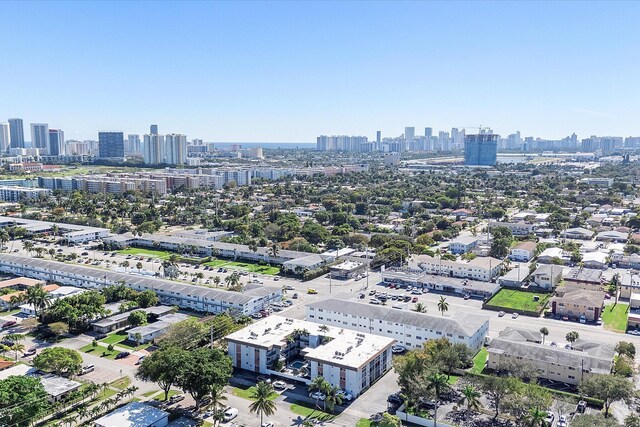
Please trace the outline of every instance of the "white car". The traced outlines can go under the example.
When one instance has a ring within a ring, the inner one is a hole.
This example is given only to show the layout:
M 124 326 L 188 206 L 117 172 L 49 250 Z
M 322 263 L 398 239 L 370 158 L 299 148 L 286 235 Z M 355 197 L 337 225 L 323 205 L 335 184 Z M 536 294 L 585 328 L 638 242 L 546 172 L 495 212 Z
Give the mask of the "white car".
M 353 399 L 353 396 L 349 393 L 343 390 L 339 390 L 337 394 L 342 397 L 343 400 L 349 402 Z
M 393 345 L 392 348 L 392 353 L 396 354 L 400 354 L 405 352 L 407 348 L 401 345 Z
M 224 421 L 228 421 L 232 420 L 238 416 L 238 409 L 234 408 L 228 408 L 224 411 L 223 416 Z
M 275 424 L 272 422 L 266 422 L 262 423 L 261 427 L 275 427 Z
M 370 304 L 379 305 L 380 303 L 380 301 L 379 300 L 375 298 L 371 298 L 370 300 Z
M 310 398 L 318 400 L 323 401 L 326 399 L 326 395 L 318 391 L 311 393 L 309 395 Z
M 275 389 L 279 390 L 283 390 L 286 389 L 287 384 L 283 381 L 274 381 L 272 385 Z

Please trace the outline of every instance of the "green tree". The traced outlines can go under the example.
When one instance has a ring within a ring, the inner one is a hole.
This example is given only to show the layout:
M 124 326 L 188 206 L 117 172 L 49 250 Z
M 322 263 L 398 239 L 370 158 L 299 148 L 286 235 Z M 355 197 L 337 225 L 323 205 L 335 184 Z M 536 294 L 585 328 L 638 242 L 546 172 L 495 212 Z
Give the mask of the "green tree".
M 444 315 L 444 313 L 448 311 L 449 307 L 449 305 L 446 301 L 446 298 L 442 296 L 441 296 L 438 303 L 438 309 L 441 313 L 443 317 Z
M 276 404 L 271 399 L 272 395 L 274 392 L 272 385 L 263 381 L 260 381 L 250 395 L 250 398 L 254 401 L 249 405 L 250 413 L 258 413 L 260 417 L 260 424 L 263 425 L 263 415 L 269 416 L 273 415 L 277 409 Z
M 628 357 L 632 359 L 634 359 L 636 354 L 636 350 L 634 344 L 630 342 L 620 341 L 616 346 L 615 350 L 619 355 L 623 355 Z
M 532 427 L 544 427 L 545 423 L 545 419 L 547 415 L 547 411 L 544 411 L 538 408 L 531 408 L 523 418 L 527 426 Z
M 187 362 L 188 364 L 188 352 L 180 348 L 171 346 L 161 348 L 153 352 L 142 361 L 135 376 L 144 381 L 156 382 L 164 392 L 164 400 L 168 400 L 168 394 L 172 386 L 177 385 L 180 373 Z
M 41 415 L 43 415 L 48 406 L 46 399 L 47 395 L 43 387 L 39 378 L 27 376 L 10 376 L 6 379 L 0 381 L 0 419 L 0 425 L 7 426 L 28 426 L 32 424 L 33 419 L 37 419 Z
M 326 407 L 330 413 L 334 413 L 335 405 L 342 405 L 343 399 L 340 388 L 334 386 L 328 388 L 326 395 L 325 401 L 324 402 Z
M 545 338 L 549 335 L 549 331 L 548 328 L 544 327 L 543 326 L 540 330 L 540 332 L 542 336 L 542 342 L 543 346 L 545 342 Z
M 325 380 L 323 376 L 316 376 L 309 384 L 307 389 L 311 392 L 318 392 L 326 395 L 330 387 L 329 382 Z M 316 398 L 316 407 L 318 407 L 319 398 Z
M 473 385 L 468 385 L 464 387 L 461 393 L 462 395 L 458 403 L 460 405 L 466 405 L 467 409 L 467 413 L 466 417 L 468 421 L 469 414 L 473 411 L 477 411 L 480 409 L 481 405 L 479 398 L 480 398 L 481 394 Z
M 394 415 L 389 414 L 388 412 L 384 412 L 382 415 L 382 420 L 376 425 L 379 427 L 400 427 L 402 426 L 400 418 Z
M 609 418 L 605 418 L 602 414 L 585 414 L 575 417 L 571 421 L 571 427 L 619 427 L 618 422 L 614 419 Z
M 415 311 L 419 313 L 425 313 L 427 312 L 427 308 L 423 303 L 417 302 L 419 303 L 416 303 L 414 308 L 413 311 Z
M 616 401 L 623 401 L 627 402 L 631 400 L 634 395 L 634 385 L 628 380 L 620 376 L 610 375 L 594 375 L 581 382 L 579 386 L 580 393 L 603 401 L 605 410 L 604 417 L 608 417 L 611 404 Z
M 425 387 L 427 391 L 432 391 L 434 398 L 434 427 L 436 427 L 437 423 L 437 418 L 438 402 L 443 392 L 449 388 L 447 376 L 438 372 L 434 372 L 425 378 L 423 378 L 425 381 Z
M 155 292 L 151 290 L 146 290 L 139 293 L 136 300 L 141 308 L 151 307 L 156 305 L 160 302 L 159 298 Z
M 51 333 L 55 335 L 56 338 L 66 334 L 69 332 L 69 328 L 67 324 L 63 322 L 55 322 L 48 325 L 48 328 Z
M 136 311 L 131 312 L 128 317 L 128 321 L 131 326 L 138 326 L 147 324 L 148 319 L 147 318 L 147 313 L 144 311 L 140 310 L 136 310 Z
M 39 283 L 34 286 L 28 287 L 25 293 L 25 297 L 24 298 L 27 303 L 33 305 L 35 317 L 38 318 L 39 314 L 43 310 L 47 308 L 52 304 L 52 300 L 51 296 L 44 288 L 43 284 Z
M 566 334 L 566 338 L 567 342 L 569 342 L 572 348 L 574 342 L 576 342 L 579 338 L 579 333 L 575 331 L 571 331 Z
M 212 388 L 226 385 L 232 373 L 232 366 L 231 359 L 220 349 L 199 348 L 188 352 L 186 363 L 182 365 L 178 379 L 178 383 L 181 388 L 190 394 L 195 401 L 196 410 L 199 409 L 203 398 L 211 393 Z
M 41 370 L 54 373 L 58 375 L 74 375 L 78 373 L 82 366 L 82 357 L 77 351 L 61 347 L 51 347 L 45 349 L 38 355 L 34 358 L 33 363 L 34 367 Z
M 517 379 L 506 377 L 486 376 L 481 379 L 481 386 L 495 412 L 494 419 L 497 419 L 503 404 L 504 399 L 517 389 L 519 382 Z
M 640 416 L 632 413 L 625 418 L 624 423 L 624 427 L 640 427 Z

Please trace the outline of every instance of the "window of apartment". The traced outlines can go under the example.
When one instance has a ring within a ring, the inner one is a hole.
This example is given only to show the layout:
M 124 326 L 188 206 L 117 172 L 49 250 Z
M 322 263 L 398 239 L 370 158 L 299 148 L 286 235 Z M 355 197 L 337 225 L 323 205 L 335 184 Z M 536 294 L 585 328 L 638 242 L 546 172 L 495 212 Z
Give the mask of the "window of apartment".
M 570 375 L 567 377 L 570 379 L 575 379 L 575 377 Z
M 408 338 L 411 338 L 411 335 L 410 334 L 406 334 L 407 339 Z
M 324 318 L 322 317 L 317 318 L 320 320 L 324 320 Z
M 422 337 L 420 336 L 416 336 L 417 341 L 418 340 L 422 340 Z
M 463 340 L 464 338 L 464 336 L 460 335 L 459 334 L 458 339 L 459 339 Z
M 438 331 L 436 331 L 436 335 L 442 335 L 442 332 Z

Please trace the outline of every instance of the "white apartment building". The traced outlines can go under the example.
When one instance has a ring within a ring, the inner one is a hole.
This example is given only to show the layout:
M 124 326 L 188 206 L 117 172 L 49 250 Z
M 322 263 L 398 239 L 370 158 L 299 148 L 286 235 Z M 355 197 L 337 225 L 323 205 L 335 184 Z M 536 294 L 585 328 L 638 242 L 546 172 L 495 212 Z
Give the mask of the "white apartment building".
M 526 236 L 530 234 L 534 233 L 537 228 L 537 224 L 531 224 L 523 222 L 489 222 L 489 229 L 497 227 L 503 227 L 507 228 L 511 231 L 514 236 Z
M 182 165 L 186 164 L 187 154 L 187 140 L 185 135 L 179 134 L 167 134 L 165 137 L 165 163 L 171 165 Z
M 151 165 L 156 165 L 165 163 L 165 140 L 163 135 L 152 134 L 154 135 L 144 135 L 143 153 L 144 159 L 144 163 Z
M 31 143 L 33 148 L 38 148 L 44 151 L 49 148 L 49 128 L 48 124 L 44 123 L 31 123 Z
M 477 257 L 470 261 L 458 260 L 460 261 L 451 261 L 433 257 L 426 255 L 414 255 L 409 260 L 409 268 L 416 270 L 421 270 L 427 273 L 461 278 L 465 278 L 482 281 L 489 281 L 495 277 L 500 273 L 502 266 L 502 260 L 490 257 Z
M 0 201 L 7 202 L 19 202 L 26 199 L 36 199 L 42 196 L 43 197 L 48 196 L 52 192 L 46 189 L 18 187 L 0 186 Z
M 512 247 L 509 254 L 509 258 L 514 261 L 519 261 L 526 262 L 534 257 L 537 244 L 537 242 L 527 241 L 525 242 L 521 242 Z
M 7 123 L 0 123 L 0 151 L 3 153 L 7 152 L 10 146 L 10 139 L 9 124 Z
M 317 376 L 323 376 L 331 385 L 339 387 L 356 397 L 391 369 L 393 339 L 354 331 L 339 327 L 325 326 L 310 322 L 272 315 L 227 336 L 228 353 L 234 367 L 264 374 L 269 374 L 292 380 L 308 383 Z M 285 367 L 281 370 L 275 369 L 278 362 Z
M 7 254 L 0 254 L 0 271 L 6 273 L 78 287 L 93 289 L 124 283 L 127 287 L 139 291 L 149 290 L 154 291 L 164 305 L 173 305 L 194 310 L 211 313 L 218 313 L 228 311 L 250 315 L 279 300 L 283 297 L 281 288 L 262 285 L 247 285 L 242 292 L 235 292 L 204 287 L 161 279 L 115 272 L 73 264 L 66 264 L 59 262 Z
M 423 343 L 431 339 L 447 338 L 451 343 L 463 343 L 475 351 L 480 349 L 488 332 L 489 324 L 489 318 L 485 316 L 469 315 L 457 315 L 445 317 L 412 311 L 334 299 L 330 299 L 313 303 L 308 305 L 306 319 L 315 323 L 383 336 L 394 339 L 409 349 L 422 347 Z

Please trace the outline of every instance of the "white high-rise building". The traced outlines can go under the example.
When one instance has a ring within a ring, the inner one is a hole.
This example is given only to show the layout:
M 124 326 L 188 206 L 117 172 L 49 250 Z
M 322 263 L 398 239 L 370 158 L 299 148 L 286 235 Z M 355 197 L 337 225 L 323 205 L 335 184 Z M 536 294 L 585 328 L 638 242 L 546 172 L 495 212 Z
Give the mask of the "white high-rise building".
M 49 148 L 49 129 L 48 124 L 44 123 L 31 123 L 31 138 L 32 148 L 38 148 L 42 150 L 45 150 Z
M 127 141 L 125 145 L 125 152 L 128 153 L 139 153 L 142 151 L 141 148 L 141 143 L 140 138 L 138 134 L 129 134 L 127 137 Z
M 171 165 L 181 165 L 186 164 L 187 154 L 187 140 L 185 135 L 179 134 L 169 134 L 165 136 L 165 163 Z
M 144 136 L 144 164 L 154 165 L 166 163 L 165 160 L 165 140 L 163 135 L 149 134 Z
M 9 124 L 7 123 L 0 123 L 0 150 L 1 152 L 5 152 L 9 149 L 10 143 L 10 139 Z

